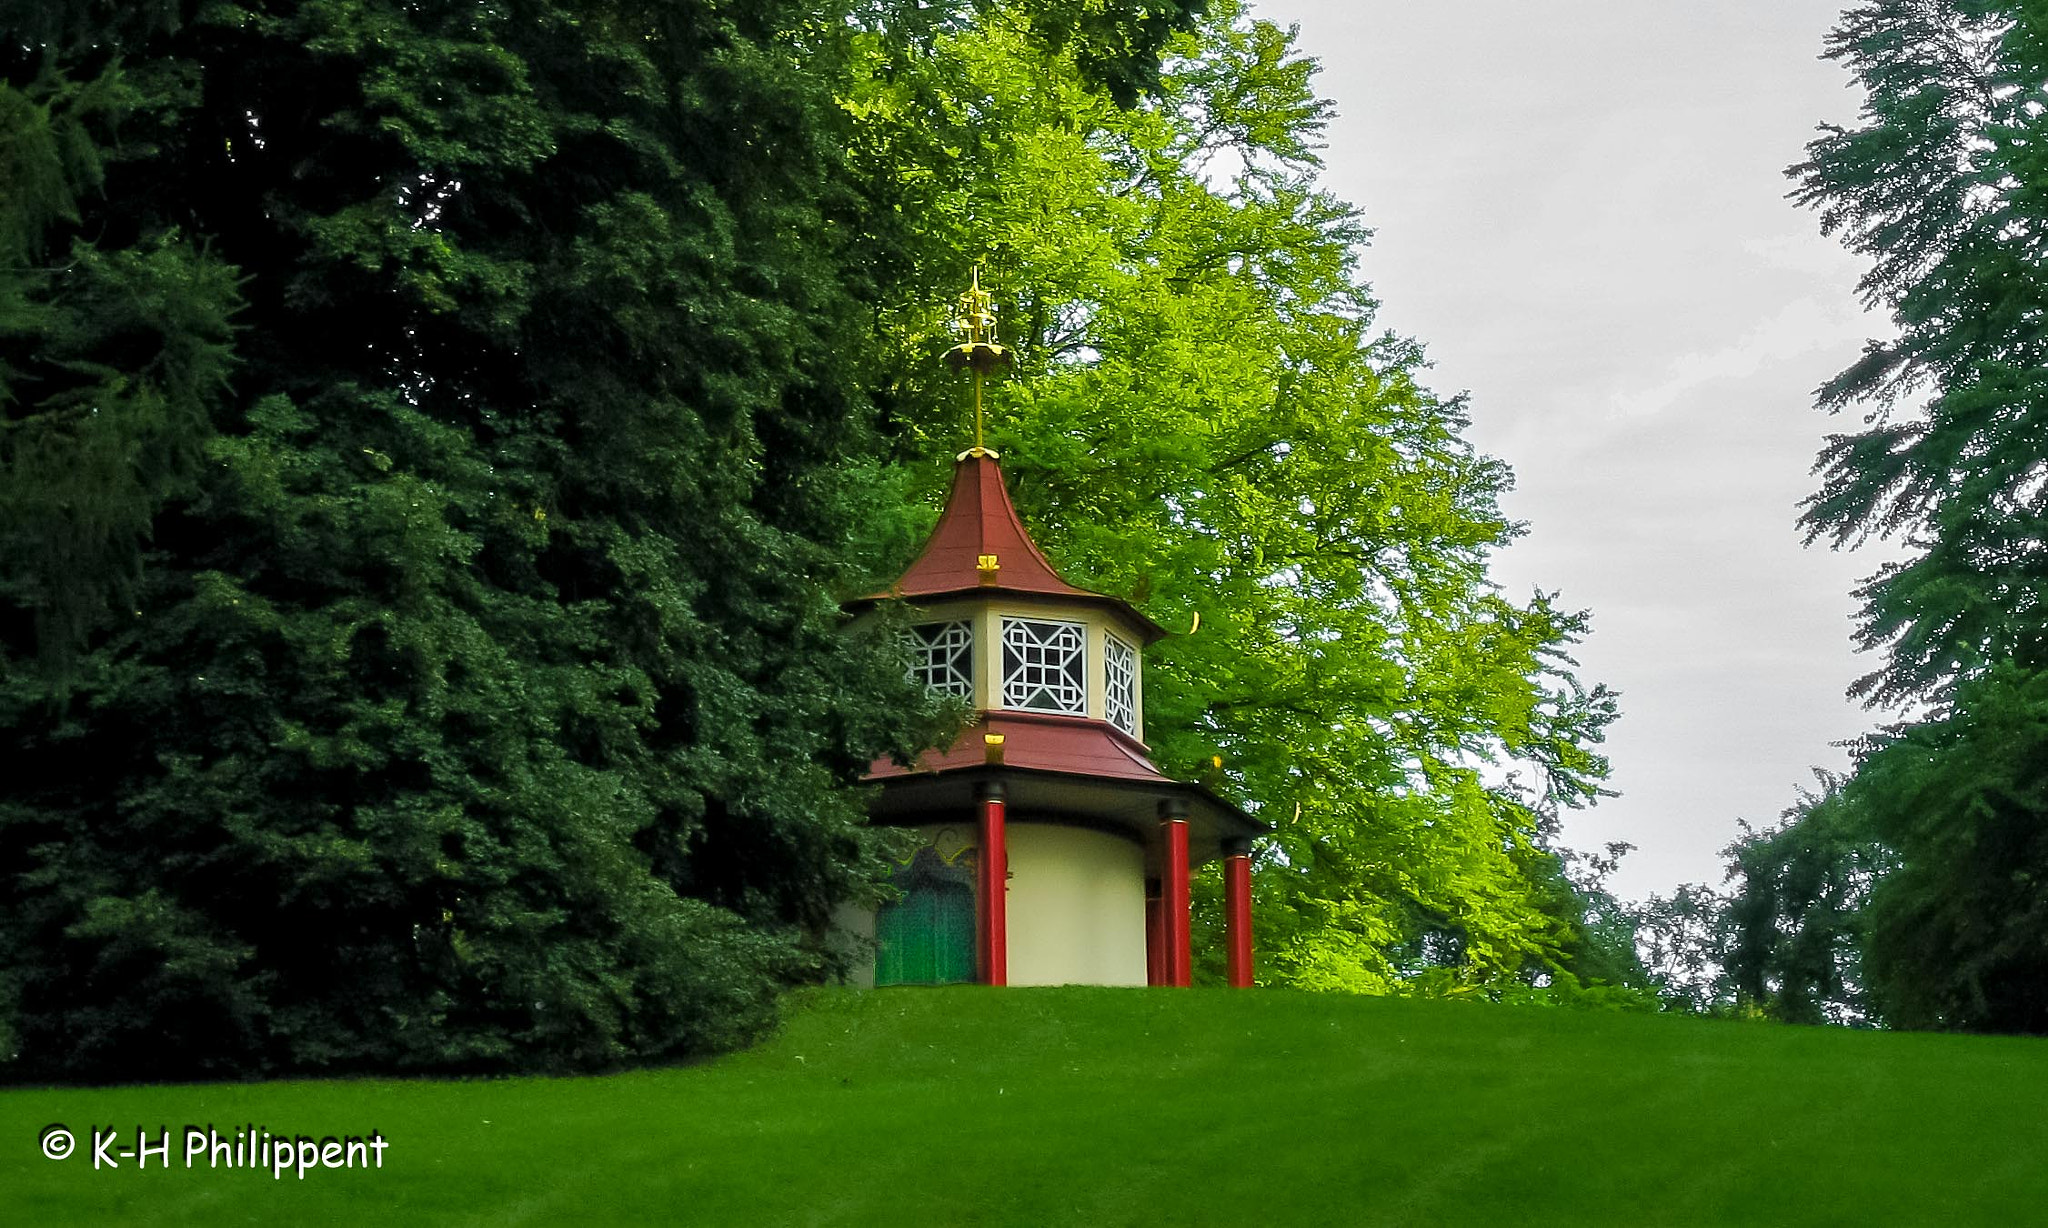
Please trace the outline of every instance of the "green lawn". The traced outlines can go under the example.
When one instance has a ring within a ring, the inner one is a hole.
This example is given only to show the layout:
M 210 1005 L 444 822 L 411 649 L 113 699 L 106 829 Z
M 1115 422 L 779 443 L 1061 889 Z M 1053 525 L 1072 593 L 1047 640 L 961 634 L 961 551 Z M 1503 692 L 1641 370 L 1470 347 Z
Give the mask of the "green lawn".
M 770 1045 L 714 1064 L 598 1078 L 469 1083 L 376 1081 L 0 1091 L 0 1222 L 288 1223 L 292 1222 L 818 1224 L 1761 1224 L 2024 1224 L 2048 1222 L 2048 1041 L 1889 1034 L 1258 991 L 1010 990 L 958 989 L 818 994 Z M 381 1134 L 389 1141 L 382 1170 L 316 1170 L 274 1181 L 267 1170 L 185 1169 L 178 1131 L 186 1122 L 231 1131 L 247 1122 L 283 1134 Z M 173 1130 L 172 1168 L 93 1170 L 90 1126 Z M 82 1141 L 68 1160 L 42 1159 L 38 1131 L 63 1121 Z

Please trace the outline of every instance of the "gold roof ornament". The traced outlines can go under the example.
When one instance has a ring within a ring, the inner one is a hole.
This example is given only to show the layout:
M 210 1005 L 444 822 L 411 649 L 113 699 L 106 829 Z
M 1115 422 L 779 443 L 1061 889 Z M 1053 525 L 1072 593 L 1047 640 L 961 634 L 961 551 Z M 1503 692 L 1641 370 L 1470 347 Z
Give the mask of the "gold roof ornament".
M 970 286 L 957 300 L 960 313 L 953 323 L 965 340 L 945 353 L 945 360 L 955 371 L 964 368 L 973 372 L 973 399 L 975 418 L 974 446 L 960 457 L 999 455 L 984 446 L 983 382 L 986 376 L 998 368 L 1013 366 L 1013 353 L 996 342 L 996 315 L 992 295 L 980 286 L 981 263 L 977 262 L 973 269 Z

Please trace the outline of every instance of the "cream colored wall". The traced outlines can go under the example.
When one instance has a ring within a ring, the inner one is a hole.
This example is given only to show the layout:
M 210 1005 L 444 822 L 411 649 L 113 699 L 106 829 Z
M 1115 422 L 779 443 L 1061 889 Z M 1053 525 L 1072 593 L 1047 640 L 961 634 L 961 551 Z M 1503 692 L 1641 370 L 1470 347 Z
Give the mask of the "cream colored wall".
M 1145 937 L 1145 882 L 1142 850 L 1129 840 L 1089 829 L 1012 821 L 1006 827 L 1010 874 L 1007 913 L 1009 983 L 1016 986 L 1069 984 L 1139 986 L 1147 984 Z M 835 911 L 834 924 L 843 950 L 859 950 L 849 982 L 864 989 L 874 985 L 874 911 L 847 905 Z M 971 823 L 917 827 L 922 842 L 935 843 L 944 856 L 975 844 L 978 834 Z
M 1144 986 L 1147 980 L 1145 937 L 1145 885 L 1142 849 L 1127 839 L 1083 828 L 1013 822 L 1007 825 L 1010 884 L 1007 921 L 1009 983 L 1016 986 L 1072 984 Z

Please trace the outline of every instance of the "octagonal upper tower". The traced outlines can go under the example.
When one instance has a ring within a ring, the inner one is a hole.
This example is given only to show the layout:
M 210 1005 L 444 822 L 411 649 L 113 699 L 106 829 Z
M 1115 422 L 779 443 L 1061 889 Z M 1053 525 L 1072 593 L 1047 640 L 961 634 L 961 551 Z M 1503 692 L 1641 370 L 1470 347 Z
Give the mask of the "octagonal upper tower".
M 1079 588 L 1062 579 L 1036 546 L 1014 510 L 995 456 L 979 446 L 959 457 L 947 505 L 920 555 L 888 591 L 865 599 L 902 598 L 918 611 L 912 630 L 913 671 L 931 687 L 970 699 L 999 743 L 964 741 L 953 750 L 925 757 L 928 769 L 982 763 L 988 746 L 998 746 L 1009 764 L 1139 779 L 1162 779 L 1143 746 L 1142 650 L 1167 633 L 1123 599 Z M 878 762 L 874 774 L 885 777 L 902 769 Z

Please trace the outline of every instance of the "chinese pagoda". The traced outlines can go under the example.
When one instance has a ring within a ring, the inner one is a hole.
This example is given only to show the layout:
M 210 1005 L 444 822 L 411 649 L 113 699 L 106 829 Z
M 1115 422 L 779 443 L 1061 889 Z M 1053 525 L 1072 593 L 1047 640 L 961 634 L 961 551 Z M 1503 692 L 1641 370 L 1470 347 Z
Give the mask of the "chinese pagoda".
M 993 310 L 977 276 L 961 302 L 964 343 L 947 353 L 950 364 L 974 372 L 975 444 L 957 458 L 949 500 L 919 557 L 889 590 L 855 602 L 856 609 L 894 598 L 912 606 L 911 669 L 927 685 L 971 700 L 978 718 L 952 746 L 927 753 L 912 768 L 878 759 L 867 779 L 882 786 L 872 808 L 874 821 L 917 831 L 918 848 L 893 876 L 901 897 L 873 912 L 846 910 L 841 924 L 873 939 L 874 959 L 856 978 L 872 984 L 1190 985 L 1190 874 L 1203 863 L 1224 859 L 1228 982 L 1251 985 L 1250 842 L 1270 829 L 1200 784 L 1170 779 L 1153 764 L 1143 738 L 1142 651 L 1168 633 L 1127 601 L 1067 584 L 1037 548 L 1012 505 L 995 453 L 981 444 L 982 378 L 1009 357 L 993 340 Z

